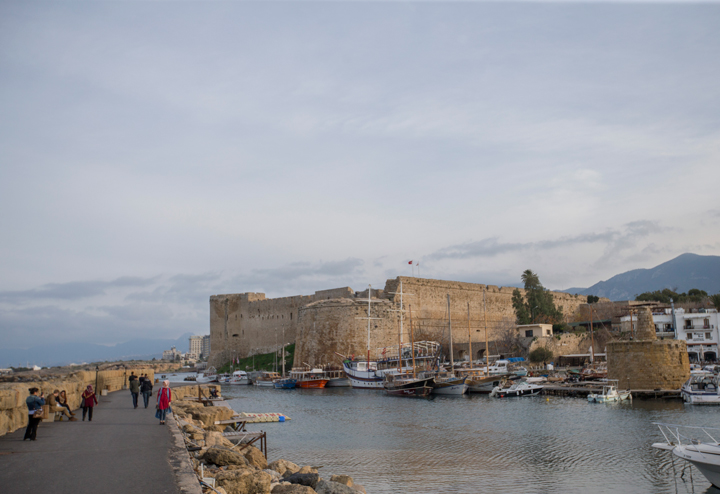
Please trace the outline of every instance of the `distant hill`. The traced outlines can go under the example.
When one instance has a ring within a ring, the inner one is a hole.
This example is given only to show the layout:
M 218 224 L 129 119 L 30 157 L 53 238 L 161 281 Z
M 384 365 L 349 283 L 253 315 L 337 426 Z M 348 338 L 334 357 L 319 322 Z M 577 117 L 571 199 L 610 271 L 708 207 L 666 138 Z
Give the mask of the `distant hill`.
M 626 300 L 632 300 L 641 293 L 669 288 L 679 293 L 686 292 L 693 288 L 704 290 L 709 294 L 720 293 L 720 256 L 705 256 L 687 253 L 650 269 L 638 269 L 619 274 L 605 281 L 601 281 L 588 288 L 571 288 L 563 291 L 576 294 L 606 297 L 613 301 Z
M 111 346 L 105 346 L 96 344 L 75 342 L 46 345 L 39 345 L 26 349 L 10 349 L 0 348 L 0 367 L 13 367 L 29 365 L 50 366 L 66 365 L 72 363 L 126 360 L 150 360 L 154 358 L 161 359 L 163 350 L 169 350 L 173 345 L 182 353 L 188 352 L 190 332 L 174 340 L 168 339 L 137 339 Z

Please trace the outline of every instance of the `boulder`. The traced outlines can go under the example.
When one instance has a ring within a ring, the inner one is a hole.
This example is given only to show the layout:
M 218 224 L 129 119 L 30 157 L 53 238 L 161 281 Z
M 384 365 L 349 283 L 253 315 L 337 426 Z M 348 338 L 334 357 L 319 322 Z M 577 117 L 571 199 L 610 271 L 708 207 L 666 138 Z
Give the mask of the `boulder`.
M 345 485 L 349 487 L 353 487 L 354 485 L 353 479 L 349 476 L 345 475 L 333 475 L 330 477 L 330 481 L 335 482 L 337 482 Z
M 228 494 L 270 494 L 271 490 L 271 476 L 263 471 L 240 470 L 227 471 L 219 472 L 216 477 L 216 485 L 224 488 Z
M 267 461 L 263 453 L 257 448 L 251 445 L 242 451 L 245 457 L 251 465 L 253 465 L 262 470 L 267 469 L 268 465 Z
M 318 483 L 319 479 L 319 475 L 316 473 L 296 473 L 284 477 L 283 481 L 289 482 L 293 484 L 298 484 L 307 486 L 315 488 Z
M 320 480 L 315 488 L 317 494 L 358 494 L 358 491 L 353 488 L 343 484 L 336 482 L 330 481 Z
M 316 491 L 310 487 L 297 484 L 283 485 L 285 484 L 279 484 L 274 486 L 272 490 L 272 494 L 316 494 Z
M 204 435 L 205 445 L 210 448 L 210 447 L 225 448 L 229 449 L 234 446 L 232 442 L 227 439 L 219 432 L 206 432 Z
M 367 494 L 365 489 L 364 486 L 360 485 L 361 484 L 354 483 L 352 487 L 353 489 L 362 494 Z
M 268 465 L 268 468 L 273 470 L 281 474 L 281 475 L 297 473 L 300 469 L 299 466 L 289 461 L 282 459 L 273 462 Z
M 214 488 L 216 494 L 227 494 L 227 492 L 221 487 L 218 486 Z
M 272 482 L 277 483 L 281 482 L 283 480 L 281 475 L 277 472 L 275 470 L 267 469 L 262 470 L 269 474 L 272 478 Z
M 237 465 L 248 466 L 248 461 L 244 456 L 234 451 L 216 448 L 209 448 L 202 457 L 205 462 L 214 464 L 219 466 L 230 465 Z

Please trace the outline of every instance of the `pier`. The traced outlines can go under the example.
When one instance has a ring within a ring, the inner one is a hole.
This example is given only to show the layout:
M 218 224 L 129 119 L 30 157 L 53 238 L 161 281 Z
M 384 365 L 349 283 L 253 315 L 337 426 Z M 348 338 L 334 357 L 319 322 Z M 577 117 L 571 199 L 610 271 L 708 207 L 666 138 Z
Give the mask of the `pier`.
M 585 397 L 589 394 L 601 394 L 603 384 L 599 382 L 590 382 L 582 383 L 566 384 L 568 385 L 560 384 L 543 384 L 543 395 L 575 397 Z M 662 390 L 664 389 L 650 390 L 637 389 L 630 391 L 633 398 L 648 399 L 653 399 L 657 398 L 664 399 L 681 399 L 681 394 L 679 390 Z

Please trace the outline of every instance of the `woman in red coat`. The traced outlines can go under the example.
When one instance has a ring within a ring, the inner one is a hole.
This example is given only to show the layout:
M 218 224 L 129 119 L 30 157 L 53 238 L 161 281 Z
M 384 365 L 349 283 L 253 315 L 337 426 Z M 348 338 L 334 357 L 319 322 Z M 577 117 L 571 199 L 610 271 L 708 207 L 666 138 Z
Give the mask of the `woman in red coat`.
M 89 421 L 92 421 L 93 411 L 94 406 L 98 403 L 97 399 L 92 386 L 88 385 L 86 390 L 83 392 L 82 397 L 81 406 L 82 404 L 83 413 L 82 420 L 84 421 L 87 413 L 89 417 Z
M 169 380 L 163 381 L 163 386 L 160 390 L 157 395 L 157 409 L 156 416 L 160 421 L 160 425 L 165 424 L 166 415 L 168 411 L 172 411 L 170 406 L 172 399 L 172 394 L 169 385 Z

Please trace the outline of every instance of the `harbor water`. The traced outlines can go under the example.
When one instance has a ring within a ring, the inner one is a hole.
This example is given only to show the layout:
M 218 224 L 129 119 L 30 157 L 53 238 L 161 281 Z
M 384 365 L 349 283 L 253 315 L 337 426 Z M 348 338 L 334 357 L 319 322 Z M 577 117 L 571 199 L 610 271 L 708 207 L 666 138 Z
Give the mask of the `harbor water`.
M 686 468 L 684 478 L 680 477 L 684 463 L 667 452 L 654 449 L 650 444 L 664 440 L 653 422 L 720 427 L 717 408 L 685 405 L 677 400 L 635 400 L 631 403 L 591 404 L 581 398 L 545 396 L 503 399 L 490 398 L 486 395 L 438 396 L 433 399 L 411 399 L 386 396 L 382 391 L 336 388 L 317 390 L 279 390 L 249 386 L 222 385 L 222 393 L 234 410 L 246 412 L 282 412 L 292 418 L 287 422 L 248 425 L 248 430 L 265 430 L 268 434 L 269 461 L 282 458 L 304 465 L 322 466 L 321 475 L 327 478 L 332 474 L 349 474 L 370 493 L 477 493 L 484 492 L 523 493 L 719 493 L 697 470 Z

